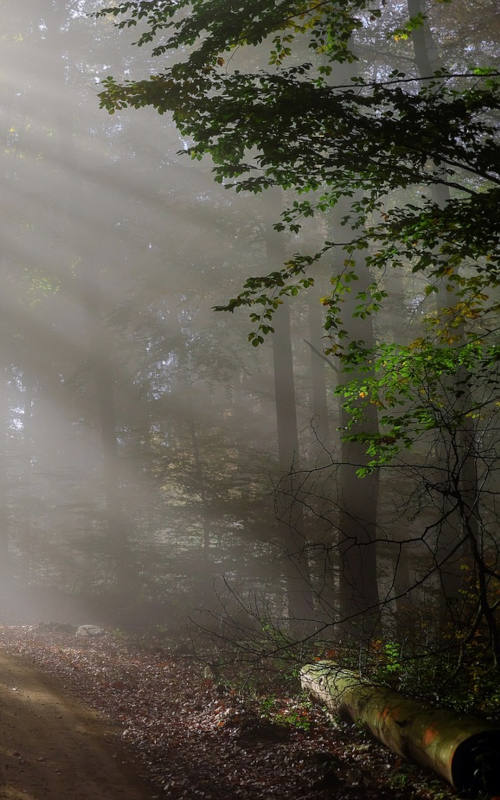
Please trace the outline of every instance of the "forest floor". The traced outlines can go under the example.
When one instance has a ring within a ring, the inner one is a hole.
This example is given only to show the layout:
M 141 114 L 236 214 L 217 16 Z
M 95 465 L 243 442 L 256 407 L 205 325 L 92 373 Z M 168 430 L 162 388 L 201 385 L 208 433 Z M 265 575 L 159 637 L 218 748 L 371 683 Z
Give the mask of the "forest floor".
M 279 689 L 265 696 L 247 695 L 208 676 L 199 660 L 181 647 L 147 646 L 110 633 L 83 641 L 52 626 L 0 626 L 0 800 L 140 800 L 194 798 L 215 800 L 399 800 L 446 800 L 457 796 L 437 778 L 401 760 L 355 725 L 329 719 L 321 708 Z

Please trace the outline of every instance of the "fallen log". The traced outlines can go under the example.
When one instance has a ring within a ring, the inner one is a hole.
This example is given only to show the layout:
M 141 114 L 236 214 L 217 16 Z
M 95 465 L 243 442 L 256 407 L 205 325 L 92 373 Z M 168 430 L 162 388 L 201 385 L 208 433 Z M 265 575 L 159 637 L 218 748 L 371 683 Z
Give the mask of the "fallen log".
M 333 713 L 347 714 L 354 720 L 363 722 L 375 736 L 392 750 L 405 758 L 414 760 L 424 766 L 432 769 L 448 781 L 457 791 L 472 794 L 483 792 L 500 795 L 500 725 L 466 715 L 424 705 L 417 701 L 403 697 L 395 691 L 368 683 L 351 671 L 340 668 L 334 661 L 321 661 L 301 668 L 301 687 L 326 704 Z

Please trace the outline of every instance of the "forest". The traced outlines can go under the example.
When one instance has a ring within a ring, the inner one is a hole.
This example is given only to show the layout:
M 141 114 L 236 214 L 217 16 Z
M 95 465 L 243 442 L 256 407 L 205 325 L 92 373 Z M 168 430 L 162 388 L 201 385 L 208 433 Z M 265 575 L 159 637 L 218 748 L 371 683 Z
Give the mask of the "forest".
M 0 738 L 0 799 L 13 800 L 192 798 L 444 800 L 458 795 L 488 800 L 500 794 L 500 469 L 498 54 L 499 15 L 491 0 L 25 0 L 2 4 L 3 164 L 0 480 L 0 705 L 9 722 Z M 36 723 L 33 685 L 54 718 Z M 71 738 L 80 727 L 94 744 L 84 760 L 81 742 Z M 112 734 L 85 716 L 87 707 L 96 710 Z

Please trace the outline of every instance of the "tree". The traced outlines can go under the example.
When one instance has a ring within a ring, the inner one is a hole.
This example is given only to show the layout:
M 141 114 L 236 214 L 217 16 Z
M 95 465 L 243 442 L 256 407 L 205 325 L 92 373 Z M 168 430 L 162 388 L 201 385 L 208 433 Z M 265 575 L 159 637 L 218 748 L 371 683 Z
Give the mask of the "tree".
M 231 11 L 216 0 L 157 2 L 122 3 L 99 14 L 124 15 L 120 27 L 147 25 L 137 41 L 141 46 L 162 37 L 152 51 L 157 58 L 189 46 L 189 57 L 166 67 L 146 80 L 118 82 L 108 77 L 100 102 L 111 112 L 127 106 L 153 105 L 161 114 L 171 110 L 182 133 L 194 142 L 187 152 L 196 159 L 208 154 L 213 158 L 215 179 L 241 190 L 260 191 L 274 184 L 300 192 L 322 192 L 312 200 L 297 199 L 283 215 L 282 224 L 296 230 L 303 216 L 333 208 L 341 196 L 352 197 L 356 190 L 362 191 L 351 212 L 358 228 L 378 211 L 377 221 L 347 243 L 353 249 L 377 246 L 368 261 L 376 267 L 401 266 L 402 257 L 410 258 L 413 268 L 458 285 L 469 303 L 478 303 L 480 289 L 498 278 L 498 258 L 493 254 L 497 235 L 495 212 L 499 181 L 496 173 L 494 132 L 486 114 L 496 106 L 496 71 L 485 68 L 418 77 L 394 71 L 385 81 L 367 81 L 360 76 L 348 84 L 334 85 L 336 64 L 356 59 L 350 44 L 363 24 L 373 25 L 383 13 L 362 0 L 307 5 L 296 0 L 275 4 L 247 2 Z M 273 304 L 267 293 L 290 294 L 311 283 L 301 276 L 314 259 L 297 257 L 269 276 L 247 280 L 244 291 L 226 305 L 230 310 L 259 301 L 265 310 L 253 319 L 258 326 L 253 341 L 266 334 Z M 270 68 L 243 72 L 233 67 L 234 49 L 246 45 L 260 45 L 270 35 Z M 384 213 L 384 199 L 392 189 L 422 186 L 423 200 Z M 299 63 L 285 67 L 293 42 L 303 36 L 320 66 L 299 58 Z M 442 208 L 426 195 L 425 188 L 444 185 L 460 193 Z M 330 306 L 330 326 L 342 333 L 337 305 L 340 292 L 351 271 L 343 269 Z M 473 258 L 476 267 L 468 278 L 457 274 L 458 266 Z M 419 15 L 398 31 L 400 38 L 423 23 Z M 447 257 L 437 262 L 433 256 L 436 247 Z M 323 252 L 341 243 L 326 241 Z M 362 298 L 369 311 L 374 298 Z
M 230 5 L 214 0 L 158 0 L 154 2 L 126 2 L 98 13 L 119 18 L 119 27 L 140 28 L 138 45 L 153 44 L 153 56 L 166 60 L 162 69 L 143 81 L 106 79 L 100 103 L 112 113 L 124 107 L 154 106 L 160 114 L 171 111 L 182 134 L 192 142 L 186 151 L 197 160 L 208 154 L 213 159 L 215 179 L 239 191 L 259 192 L 277 185 L 295 194 L 275 228 L 298 233 L 305 217 L 332 212 L 342 200 L 350 206 L 343 214 L 344 239 L 339 234 L 320 243 L 312 255 L 297 254 L 267 275 L 248 278 L 240 292 L 219 309 L 250 307 L 254 329 L 248 338 L 258 346 L 273 329 L 273 316 L 285 298 L 313 285 L 312 267 L 326 254 L 341 248 L 346 256 L 333 270 L 331 293 L 323 298 L 330 354 L 340 357 L 343 369 L 354 374 L 339 390 L 348 416 L 346 440 L 364 445 L 369 459 L 357 471 L 364 476 L 389 463 L 431 431 L 456 444 L 445 482 L 434 481 L 435 492 L 446 498 L 456 493 L 471 546 L 478 540 L 472 532 L 477 500 L 463 494 L 464 470 L 471 461 L 456 435 L 472 418 L 494 413 L 494 391 L 498 384 L 498 351 L 494 339 L 499 260 L 496 209 L 500 192 L 492 113 L 497 103 L 498 71 L 487 65 L 435 71 L 418 50 L 420 73 L 387 69 L 381 78 L 357 76 L 349 81 L 337 80 L 343 64 L 356 61 L 364 29 L 391 28 L 391 6 L 373 7 L 364 1 L 313 3 L 287 0 L 278 4 L 247 2 Z M 424 335 L 409 344 L 375 342 L 350 334 L 349 315 L 364 321 L 386 304 L 388 292 L 374 279 L 355 291 L 352 286 L 359 277 L 357 251 L 363 251 L 366 265 L 377 273 L 391 269 L 423 274 L 428 296 L 448 291 L 449 300 L 429 322 Z M 391 30 L 391 40 L 404 40 L 424 34 L 425 13 L 413 2 L 409 19 Z M 268 67 L 238 68 L 239 51 L 247 45 L 267 54 Z M 498 648 L 487 586 L 483 586 L 479 612 L 488 619 L 494 648 Z M 475 562 L 483 583 L 491 571 L 482 558 Z M 365 421 L 378 409 L 380 429 L 368 428 Z M 387 202 L 397 191 L 403 199 L 397 206 Z M 476 387 L 488 387 L 486 406 Z M 458 402 L 465 393 L 471 402 Z M 469 447 L 482 438 L 474 435 Z
M 314 616 L 302 504 L 297 499 L 298 486 L 295 478 L 300 468 L 299 442 L 290 319 L 289 303 L 283 302 L 278 309 L 274 318 L 273 355 L 274 391 L 276 412 L 279 466 L 282 475 L 277 495 L 277 516 L 280 523 L 286 525 L 286 531 L 283 535 L 285 554 L 285 574 L 287 590 L 288 612 L 291 627 L 299 635 L 311 626 Z M 282 263 L 284 257 L 282 240 L 273 229 L 266 229 L 265 234 L 266 256 L 270 264 Z M 275 193 L 271 193 L 271 201 L 276 199 Z

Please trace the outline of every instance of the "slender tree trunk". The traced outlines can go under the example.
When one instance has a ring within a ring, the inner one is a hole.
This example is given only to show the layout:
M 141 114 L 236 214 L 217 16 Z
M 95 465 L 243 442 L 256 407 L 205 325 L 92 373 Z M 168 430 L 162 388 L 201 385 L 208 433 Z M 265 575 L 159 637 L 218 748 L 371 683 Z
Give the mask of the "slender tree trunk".
M 340 533 L 339 547 L 340 561 L 340 619 L 347 621 L 340 626 L 349 634 L 367 636 L 373 626 L 379 600 L 377 578 L 377 560 L 376 543 L 379 479 L 378 470 L 361 479 L 356 474 L 356 470 L 368 463 L 364 444 L 343 439 L 341 447 L 341 463 L 339 499 L 340 511 L 339 525 Z M 347 295 L 344 307 L 344 319 L 350 342 L 362 341 L 367 348 L 373 348 L 376 343 L 370 314 L 364 318 L 352 316 L 358 303 L 356 295 L 367 290 L 373 281 L 365 264 L 358 262 L 354 267 L 359 280 L 354 282 L 351 294 Z M 361 422 L 349 431 L 353 434 L 360 432 L 378 434 L 378 418 L 375 406 L 368 406 Z M 340 381 L 348 381 L 367 374 L 362 369 L 358 374 L 354 371 L 341 374 Z M 345 237 L 348 228 L 336 225 L 337 238 Z M 346 430 L 348 422 L 347 413 L 341 410 L 341 428 Z M 337 206 L 338 217 L 342 218 L 344 209 Z
M 416 619 L 415 620 L 416 604 L 414 598 L 411 592 L 412 585 L 410 575 L 410 558 L 409 545 L 405 543 L 404 538 L 399 534 L 400 538 L 398 552 L 394 565 L 393 583 L 396 596 L 396 612 L 395 629 L 398 640 L 401 642 L 413 639 Z
M 312 417 L 313 433 L 317 444 L 314 450 L 320 459 L 325 448 L 329 449 L 329 424 L 327 398 L 327 390 L 325 374 L 326 364 L 320 355 L 324 348 L 323 338 L 324 334 L 322 308 L 319 301 L 319 292 L 312 292 L 309 298 L 308 313 L 310 344 L 310 366 L 312 393 Z
M 9 505 L 8 455 L 9 433 L 9 407 L 6 376 L 2 369 L 0 389 L 0 434 L 1 438 L 0 453 L 0 467 L 1 471 L 0 482 L 1 487 L 0 508 L 0 597 L 4 597 L 7 591 L 7 586 L 10 577 L 9 560 Z
M 277 497 L 277 512 L 279 520 L 286 524 L 286 542 L 285 575 L 287 586 L 288 608 L 291 630 L 298 635 L 304 632 L 307 623 L 314 619 L 312 592 L 307 554 L 307 544 L 304 533 L 304 522 L 302 505 L 299 495 L 299 482 L 296 476 L 299 468 L 298 435 L 291 342 L 289 310 L 285 302 L 277 311 L 274 318 L 273 355 L 279 460 L 281 476 Z
M 376 543 L 379 479 L 378 470 L 360 480 L 355 471 L 366 463 L 365 447 L 362 443 L 343 440 L 341 449 L 340 527 L 340 609 L 341 619 L 353 618 L 353 623 L 346 626 L 347 630 L 368 630 L 372 622 L 365 624 L 363 617 L 366 612 L 372 620 L 379 600 L 378 592 Z M 355 320 L 350 332 L 352 339 L 362 339 L 369 348 L 374 344 L 371 320 Z M 363 420 L 357 427 L 361 432 L 378 433 L 378 421 L 375 407 L 369 407 Z M 346 413 L 342 410 L 341 425 L 344 429 L 348 422 Z M 357 285 L 362 290 L 362 276 Z M 353 372 L 345 376 L 353 379 Z M 351 433 L 357 432 L 353 427 Z
M 315 517 L 313 531 L 311 537 L 314 543 L 314 547 L 311 553 L 311 566 L 315 598 L 317 602 L 317 616 L 324 623 L 331 623 L 335 618 L 339 600 L 337 583 L 335 578 L 338 567 L 337 551 L 335 546 L 336 532 L 331 519 L 331 493 L 326 469 L 325 473 L 321 468 L 315 475 L 313 489 L 315 495 L 314 506 Z M 322 294 L 321 287 L 315 286 L 308 299 L 309 347 L 311 383 L 312 429 L 313 438 L 309 460 L 309 465 L 311 469 L 328 465 L 332 452 L 332 446 L 327 398 L 327 378 L 334 375 L 333 364 L 329 367 L 323 355 L 325 344 L 324 315 L 320 300 Z M 333 392 L 333 381 L 330 381 L 330 391 Z
M 451 501 L 447 493 L 442 494 L 439 512 L 441 519 L 437 545 L 437 561 L 443 564 L 440 573 L 442 596 L 441 623 L 446 626 L 454 615 L 454 609 L 460 600 L 463 578 L 461 567 L 464 558 L 472 557 L 479 536 L 476 447 L 473 424 L 465 418 L 470 397 L 467 392 L 462 398 L 460 405 L 464 410 L 463 430 L 455 432 L 442 431 L 442 444 L 440 458 L 448 468 L 450 487 L 458 492 L 462 500 L 461 509 L 468 509 L 465 518 L 459 508 L 453 511 L 455 500 Z M 412 32 L 415 59 L 419 76 L 431 76 L 440 66 L 438 54 L 428 22 L 426 21 Z M 447 291 L 442 281 L 437 296 L 438 313 L 459 300 L 455 295 Z M 435 184 L 432 188 L 432 200 L 443 208 L 450 200 L 450 189 L 446 186 Z M 426 11 L 426 0 L 407 0 L 409 16 L 413 17 Z M 463 331 L 456 327 L 453 334 L 458 338 L 463 336 Z M 466 374 L 457 375 L 457 380 L 465 381 Z M 457 548 L 457 542 L 463 539 L 463 545 Z
M 190 405 L 188 423 L 194 462 L 194 471 L 198 492 L 200 496 L 202 504 L 202 521 L 203 539 L 202 546 L 204 559 L 207 564 L 209 563 L 210 549 L 210 527 L 207 513 L 208 495 L 206 484 L 205 474 L 202 463 L 199 442 L 198 426 L 196 424 L 192 408 Z M 187 388 L 188 396 L 192 388 Z
M 284 471 L 297 470 L 299 459 L 299 449 L 294 377 L 290 324 L 290 314 L 288 304 L 285 300 L 276 311 L 273 321 L 275 333 L 273 337 L 273 356 L 278 445 L 280 469 Z
M 33 565 L 33 552 L 35 540 L 33 505 L 35 501 L 35 491 L 33 470 L 34 458 L 33 435 L 33 411 L 34 379 L 28 374 L 23 374 L 24 395 L 23 414 L 23 429 L 24 463 L 25 472 L 24 477 L 25 493 L 27 500 L 25 509 L 24 524 L 25 530 L 21 533 L 27 544 L 25 551 L 25 560 L 23 560 L 23 569 L 25 576 L 29 580 Z
M 410 576 L 410 566 L 412 558 L 417 557 L 415 545 L 407 541 L 408 529 L 405 517 L 398 513 L 397 519 L 394 523 L 391 538 L 392 572 L 390 576 L 393 592 L 397 598 L 395 603 L 396 617 L 396 631 L 400 641 L 409 638 L 415 617 L 416 598 L 412 590 L 412 584 Z M 395 305 L 387 310 L 384 319 L 384 329 L 389 328 L 395 341 L 408 345 L 415 336 L 415 332 L 408 320 L 408 306 L 406 299 L 404 276 L 400 270 L 393 270 L 390 277 L 391 296 L 395 298 Z
M 418 72 L 421 77 L 430 77 L 438 67 L 437 61 L 438 57 L 432 36 L 426 20 L 424 24 L 417 27 L 412 31 L 412 38 L 414 50 L 415 60 Z M 408 10 L 410 18 L 426 13 L 425 0 L 407 0 Z
M 119 452 L 116 402 L 117 380 L 109 333 L 103 319 L 102 301 L 96 275 L 87 270 L 80 277 L 80 300 L 87 312 L 89 388 L 101 448 L 102 494 L 104 509 L 105 537 L 105 552 L 109 555 L 118 613 L 125 613 L 132 602 L 138 585 L 137 575 L 133 561 L 130 545 L 132 526 L 127 510 L 126 495 L 122 486 L 125 482 L 122 460 Z
M 299 486 L 297 475 L 299 467 L 299 447 L 289 310 L 287 303 L 283 302 L 276 312 L 273 321 L 274 333 L 272 339 L 279 463 L 281 478 L 277 498 L 277 515 L 279 520 L 286 525 L 285 540 L 285 577 L 287 588 L 288 614 L 290 622 L 290 630 L 296 635 L 302 635 L 311 624 L 314 618 L 312 589 L 307 554 L 307 544 L 304 533 L 303 507 L 298 496 Z M 268 228 L 266 232 L 266 251 L 269 268 L 276 268 L 284 262 L 285 256 L 281 238 L 273 231 Z M 269 212 L 276 214 L 275 207 Z
M 356 470 L 366 464 L 365 448 L 360 443 L 343 440 L 341 444 L 338 494 L 339 510 L 339 540 L 338 544 L 340 571 L 338 626 L 341 635 L 369 638 L 376 620 L 379 600 L 377 577 L 377 558 L 376 541 L 379 483 L 379 476 L 377 471 L 362 479 L 357 477 Z M 362 341 L 369 348 L 376 344 L 371 315 L 363 318 L 353 316 L 357 304 L 356 295 L 365 290 L 373 282 L 365 264 L 358 261 L 354 269 L 359 279 L 352 284 L 352 293 L 346 296 L 344 304 L 344 321 L 350 341 Z M 356 237 L 349 225 L 342 226 L 339 221 L 350 211 L 352 202 L 345 198 L 336 205 L 332 228 L 334 241 L 345 241 Z M 370 405 L 361 424 L 350 432 L 378 433 L 378 418 L 376 408 Z M 339 83 L 347 83 L 355 74 L 355 70 L 351 64 L 336 64 L 330 80 Z M 357 378 L 356 372 L 339 374 L 339 384 Z M 341 430 L 347 427 L 346 411 L 342 410 L 340 416 Z M 339 246 L 335 252 L 339 261 L 347 256 Z M 342 272 L 341 265 L 337 271 Z

